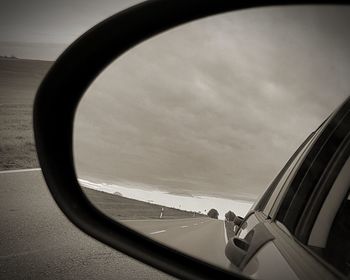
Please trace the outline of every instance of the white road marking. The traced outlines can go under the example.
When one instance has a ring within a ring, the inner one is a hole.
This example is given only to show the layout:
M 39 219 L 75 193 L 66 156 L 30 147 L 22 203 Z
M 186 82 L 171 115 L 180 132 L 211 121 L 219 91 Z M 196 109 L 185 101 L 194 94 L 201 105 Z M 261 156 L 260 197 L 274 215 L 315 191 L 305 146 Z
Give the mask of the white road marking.
M 0 171 L 0 174 L 13 173 L 26 172 L 39 171 L 42 169 L 40 168 L 31 168 L 29 169 L 20 169 L 8 170 L 4 170 Z
M 199 224 L 196 223 L 192 225 L 196 226 Z
M 160 219 L 141 219 L 143 220 L 137 219 L 123 219 L 125 220 L 120 219 L 121 222 L 126 222 L 124 223 L 131 222 L 151 222 L 149 221 L 156 222 L 161 222 L 174 221 L 175 219 L 169 219 L 164 218 Z M 193 218 L 181 218 L 175 220 L 178 221 L 185 221 L 185 222 L 193 220 Z
M 162 233 L 167 231 L 165 230 L 159 230 L 161 231 L 157 231 L 149 233 L 151 235 Z
M 229 243 L 228 242 L 227 234 L 226 230 L 225 221 L 223 221 L 224 229 L 224 236 L 225 244 Z
M 189 226 L 183 225 L 185 226 L 181 226 L 181 228 L 187 228 Z

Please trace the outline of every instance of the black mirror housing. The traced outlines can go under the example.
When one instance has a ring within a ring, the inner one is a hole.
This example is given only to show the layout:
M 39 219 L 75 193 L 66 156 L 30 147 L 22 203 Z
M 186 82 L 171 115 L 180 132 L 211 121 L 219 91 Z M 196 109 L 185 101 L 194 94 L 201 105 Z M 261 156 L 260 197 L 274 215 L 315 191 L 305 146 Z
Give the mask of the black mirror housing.
M 278 5 L 303 4 L 347 4 L 346 1 L 265 1 L 189 0 L 185 1 L 171 0 L 152 0 L 137 5 L 115 15 L 98 24 L 79 38 L 59 57 L 46 76 L 39 88 L 35 99 L 33 120 L 36 146 L 39 161 L 44 177 L 52 195 L 60 208 L 70 221 L 83 231 L 98 240 L 126 254 L 172 275 L 184 279 L 243 279 L 242 275 L 219 268 L 169 248 L 146 237 L 109 218 L 98 210 L 87 200 L 78 182 L 74 165 L 72 144 L 74 115 L 81 98 L 96 76 L 110 63 L 129 49 L 152 36 L 179 25 L 200 18 L 224 12 L 255 7 Z M 237 223 L 242 223 L 241 217 L 237 217 Z

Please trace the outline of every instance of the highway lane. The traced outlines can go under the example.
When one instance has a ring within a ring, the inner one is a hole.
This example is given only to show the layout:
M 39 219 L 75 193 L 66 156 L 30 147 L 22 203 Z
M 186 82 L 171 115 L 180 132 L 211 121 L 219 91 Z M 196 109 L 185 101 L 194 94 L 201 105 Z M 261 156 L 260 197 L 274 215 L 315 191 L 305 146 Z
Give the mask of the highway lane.
M 5 173 L 0 173 L 0 279 L 175 279 L 167 275 L 141 263 L 102 244 L 84 234 L 69 222 L 63 215 L 56 205 L 49 193 L 41 175 L 41 171 L 32 170 L 27 172 Z
M 114 278 L 127 279 L 171 279 L 171 277 L 115 251 L 87 236 L 71 224 L 62 214 L 51 197 L 43 180 L 40 170 L 35 169 L 16 172 L 0 173 L 0 267 L 1 279 L 41 279 L 45 278 L 56 279 L 78 279 L 82 278 L 97 279 L 110 279 Z M 202 217 L 197 218 L 142 220 L 122 220 L 125 224 L 149 237 L 181 251 L 209 262 L 227 268 L 228 262 L 224 254 L 225 244 L 225 231 L 223 221 Z
M 204 217 L 205 218 L 199 218 L 159 220 L 139 220 L 121 221 L 126 225 L 148 236 L 149 237 L 188 254 L 203 260 L 222 267 L 227 268 L 229 263 L 224 253 L 226 244 L 224 222 L 220 220 L 217 220 Z

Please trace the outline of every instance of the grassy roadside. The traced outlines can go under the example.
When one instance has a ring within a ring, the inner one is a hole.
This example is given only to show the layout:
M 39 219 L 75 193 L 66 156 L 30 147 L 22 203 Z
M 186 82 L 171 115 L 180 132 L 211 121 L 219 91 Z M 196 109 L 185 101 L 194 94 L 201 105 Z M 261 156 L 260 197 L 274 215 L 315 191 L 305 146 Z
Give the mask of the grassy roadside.
M 117 220 L 130 219 L 160 219 L 160 213 L 163 207 L 163 219 L 188 218 L 196 218 L 206 216 L 196 213 L 177 209 L 149 203 L 123 197 L 118 195 L 114 195 L 94 190 L 93 189 L 83 188 L 84 192 L 87 196 L 93 203 L 95 206 L 107 215 Z
M 38 163 L 35 150 L 32 126 L 32 107 L 36 91 L 42 79 L 52 64 L 52 62 L 30 60 L 12 59 L 5 59 L 1 58 L 0 61 L 0 170 L 38 167 Z

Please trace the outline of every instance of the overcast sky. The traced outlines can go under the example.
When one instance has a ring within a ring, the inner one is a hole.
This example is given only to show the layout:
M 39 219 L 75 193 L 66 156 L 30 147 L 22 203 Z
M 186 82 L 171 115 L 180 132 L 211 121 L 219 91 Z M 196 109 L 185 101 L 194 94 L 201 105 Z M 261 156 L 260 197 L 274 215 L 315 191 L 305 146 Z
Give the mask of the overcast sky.
M 193 193 L 201 192 L 224 196 L 254 198 L 264 190 L 291 155 L 306 137 L 349 95 L 350 81 L 350 62 L 348 52 L 350 48 L 350 14 L 349 9 L 292 7 L 284 9 L 269 8 L 232 13 L 209 18 L 179 27 L 150 40 L 133 49 L 111 65 L 94 83 L 83 100 L 78 111 L 75 138 L 78 173 L 105 180 L 123 181 L 155 186 L 169 190 Z
M 32 0 L 0 0 L 0 55 L 14 55 L 21 58 L 26 58 L 46 60 L 55 60 L 62 51 L 79 36 L 97 23 L 117 12 L 142 1 L 138 0 Z
M 320 7 L 269 8 L 231 13 L 197 21 L 180 27 L 149 40 L 130 51 L 101 74 L 89 90 L 78 111 L 75 134 L 75 145 L 78 173 L 98 180 L 126 182 L 137 185 L 150 185 L 174 192 L 203 193 L 234 197 L 254 198 L 264 190 L 301 142 L 349 95 L 350 81 L 350 59 L 348 53 L 350 46 L 350 13 L 348 8 Z M 118 11 L 139 2 L 128 0 L 93 1 L 89 0 L 34 1 L 15 0 L 1 2 L 0 17 L 0 55 L 13 55 L 23 58 L 55 60 L 65 47 L 95 24 Z

